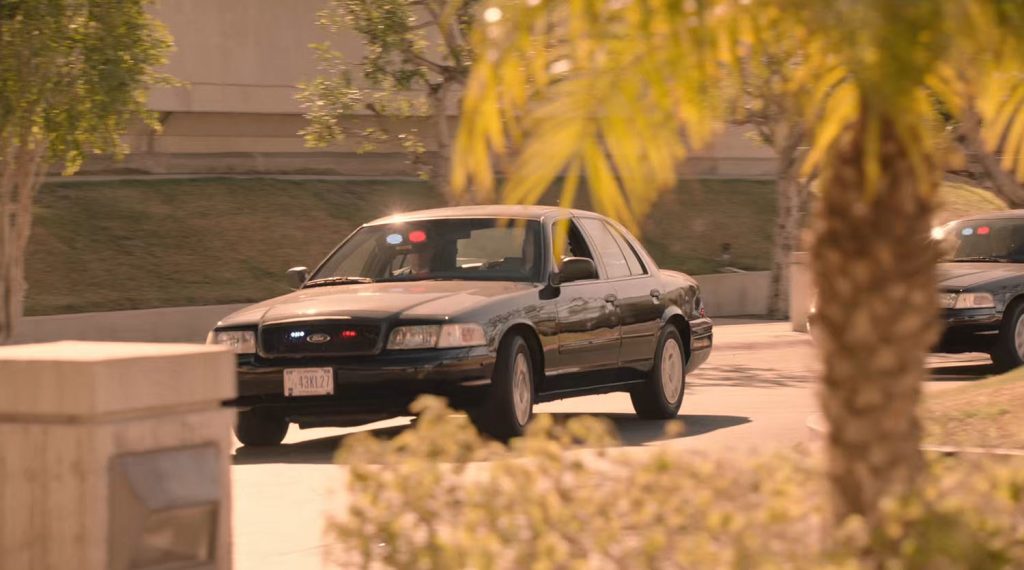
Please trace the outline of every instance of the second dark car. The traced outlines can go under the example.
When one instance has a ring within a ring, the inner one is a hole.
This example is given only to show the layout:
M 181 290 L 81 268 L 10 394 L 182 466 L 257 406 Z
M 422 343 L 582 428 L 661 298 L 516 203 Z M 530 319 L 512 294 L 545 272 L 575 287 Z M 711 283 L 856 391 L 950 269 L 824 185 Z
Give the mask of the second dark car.
M 939 302 L 944 312 L 946 330 L 936 350 L 940 352 L 985 352 L 990 354 L 996 366 L 1002 369 L 1015 368 L 1024 364 L 1024 209 L 968 218 L 950 223 L 936 230 L 935 237 L 945 241 L 947 257 L 938 267 Z
M 582 395 L 618 391 L 628 392 L 638 414 L 649 419 L 675 417 L 683 399 L 686 373 L 708 359 L 712 343 L 712 322 L 705 314 L 697 282 L 684 274 L 659 269 L 640 243 L 619 224 L 590 212 L 549 207 L 477 206 L 414 212 L 376 220 L 354 231 L 316 270 L 291 269 L 297 291 L 247 307 L 223 319 L 210 334 L 208 342 L 232 345 L 238 355 L 238 438 L 246 445 L 280 444 L 291 422 L 304 427 L 352 425 L 405 414 L 411 401 L 424 392 L 446 396 L 484 431 L 500 439 L 519 435 L 529 420 L 534 403 Z

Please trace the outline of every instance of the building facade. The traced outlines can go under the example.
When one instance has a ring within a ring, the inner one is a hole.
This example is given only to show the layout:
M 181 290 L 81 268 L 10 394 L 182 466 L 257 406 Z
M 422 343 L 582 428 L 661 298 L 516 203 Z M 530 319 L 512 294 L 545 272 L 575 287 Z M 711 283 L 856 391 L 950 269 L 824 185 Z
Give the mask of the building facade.
M 158 134 L 145 127 L 134 128 L 127 138 L 131 153 L 120 161 L 102 157 L 88 160 L 82 173 L 190 174 L 265 173 L 316 174 L 390 177 L 415 175 L 416 171 L 399 145 L 384 144 L 366 153 L 357 152 L 361 142 L 353 139 L 325 148 L 308 148 L 299 132 L 306 124 L 297 97 L 299 84 L 316 76 L 316 60 L 310 44 L 328 39 L 346 55 L 357 59 L 363 51 L 358 35 L 344 31 L 330 36 L 317 22 L 317 13 L 326 6 L 325 0 L 158 0 L 152 11 L 169 28 L 176 45 L 165 71 L 182 82 L 182 86 L 154 88 L 149 104 L 158 114 L 163 130 Z M 726 177 L 771 177 L 775 160 L 771 150 L 752 141 L 741 128 L 729 128 L 709 146 L 690 158 L 682 167 L 684 175 Z M 432 127 L 429 121 L 420 121 L 415 126 L 430 149 Z M 372 116 L 354 116 L 349 120 L 369 128 L 379 119 Z

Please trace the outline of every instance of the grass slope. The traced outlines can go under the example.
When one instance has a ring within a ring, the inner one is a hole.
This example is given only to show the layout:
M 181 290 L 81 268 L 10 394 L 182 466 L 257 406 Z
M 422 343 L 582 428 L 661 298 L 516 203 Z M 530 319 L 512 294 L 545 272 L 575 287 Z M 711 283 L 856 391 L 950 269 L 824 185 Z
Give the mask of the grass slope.
M 941 224 L 974 214 L 988 213 L 1007 209 L 1006 204 L 992 192 L 963 183 L 947 181 L 943 183 L 939 199 L 940 208 L 935 217 L 936 224 Z
M 928 442 L 941 445 L 1017 448 L 1024 449 L 1024 415 L 1020 414 L 1024 407 L 1024 368 L 1009 373 L 931 394 L 926 398 L 924 420 Z
M 424 183 L 408 181 L 356 181 L 201 178 L 191 179 L 49 183 L 42 188 L 35 208 L 36 221 L 28 253 L 28 314 L 46 314 L 253 301 L 287 292 L 283 271 L 294 265 L 315 266 L 339 241 L 360 224 L 386 213 L 440 206 L 442 199 Z M 733 254 L 730 265 L 749 270 L 768 269 L 775 206 L 772 182 L 744 180 L 690 180 L 663 196 L 644 225 L 643 239 L 661 266 L 696 274 L 715 272 L 722 243 L 731 243 Z M 943 190 L 943 198 L 955 205 L 957 214 L 1002 208 L 987 192 L 960 185 Z
M 297 180 L 198 179 L 49 184 L 43 188 L 37 202 L 35 224 L 26 264 L 29 288 L 27 313 L 42 314 L 251 301 L 287 292 L 283 271 L 294 265 L 315 266 L 336 244 L 360 224 L 388 212 L 429 207 L 440 202 L 422 183 L 390 181 L 344 182 Z

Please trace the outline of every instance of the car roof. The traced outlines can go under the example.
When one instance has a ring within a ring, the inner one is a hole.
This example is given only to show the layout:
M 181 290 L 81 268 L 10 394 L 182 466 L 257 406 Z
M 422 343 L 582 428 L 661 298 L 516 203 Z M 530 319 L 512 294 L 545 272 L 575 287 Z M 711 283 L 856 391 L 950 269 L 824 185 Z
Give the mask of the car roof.
M 972 215 L 954 221 L 957 222 L 983 220 L 1006 219 L 1024 219 L 1024 209 L 1016 209 L 1014 210 L 1008 210 Z
M 444 218 L 464 218 L 471 217 L 494 218 L 513 218 L 542 220 L 549 217 L 564 215 L 598 215 L 591 212 L 581 210 L 569 209 L 556 206 L 528 205 L 478 205 L 474 206 L 461 206 L 431 209 L 399 213 L 376 219 L 365 225 L 389 224 L 410 221 Z

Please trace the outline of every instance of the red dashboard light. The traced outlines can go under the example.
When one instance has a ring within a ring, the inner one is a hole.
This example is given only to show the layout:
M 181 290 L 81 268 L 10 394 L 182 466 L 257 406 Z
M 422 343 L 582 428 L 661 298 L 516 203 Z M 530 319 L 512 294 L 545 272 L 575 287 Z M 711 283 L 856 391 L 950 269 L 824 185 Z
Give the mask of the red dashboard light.
M 977 228 L 977 234 L 980 235 L 986 235 L 990 233 L 990 227 L 986 226 L 982 226 Z
M 340 333 L 341 338 L 354 338 L 358 336 L 357 332 L 353 330 L 345 330 Z
M 408 237 L 409 243 L 421 243 L 426 241 L 427 237 L 425 232 L 421 230 L 414 230 L 409 233 Z

